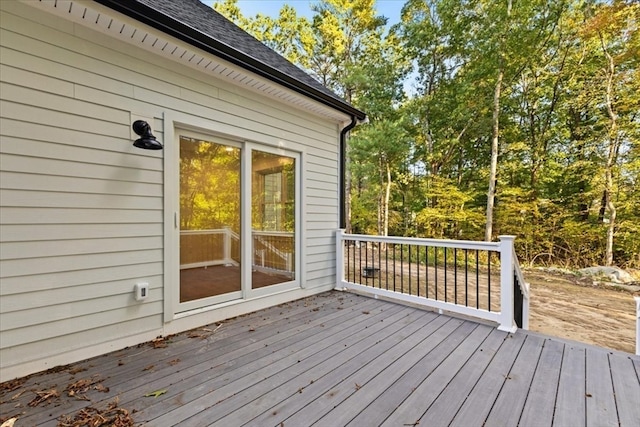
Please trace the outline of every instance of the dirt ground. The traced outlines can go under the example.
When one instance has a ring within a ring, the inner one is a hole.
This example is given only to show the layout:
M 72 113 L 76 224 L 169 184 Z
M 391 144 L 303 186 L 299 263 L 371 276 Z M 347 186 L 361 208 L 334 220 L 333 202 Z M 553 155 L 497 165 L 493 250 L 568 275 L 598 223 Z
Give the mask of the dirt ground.
M 596 287 L 582 284 L 573 277 L 533 270 L 524 271 L 525 280 L 529 282 L 531 291 L 530 314 L 530 330 L 550 335 L 587 343 L 631 353 L 635 352 L 636 313 L 635 308 L 634 293 L 602 285 Z M 636 291 L 635 296 L 640 296 Z

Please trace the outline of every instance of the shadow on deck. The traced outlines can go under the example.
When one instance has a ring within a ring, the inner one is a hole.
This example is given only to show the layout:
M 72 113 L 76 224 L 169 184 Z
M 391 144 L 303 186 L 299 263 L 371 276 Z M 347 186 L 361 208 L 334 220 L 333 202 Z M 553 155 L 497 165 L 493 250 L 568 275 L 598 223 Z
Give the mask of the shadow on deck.
M 0 385 L 0 418 L 19 417 L 16 426 L 57 425 L 66 415 L 70 420 L 85 407 L 104 408 L 117 400 L 118 407 L 128 411 L 136 425 L 163 426 L 245 426 L 374 426 L 484 426 L 603 426 L 607 425 L 636 426 L 640 424 L 640 357 L 521 331 L 509 335 L 490 326 L 357 295 L 333 291 L 145 344 Z

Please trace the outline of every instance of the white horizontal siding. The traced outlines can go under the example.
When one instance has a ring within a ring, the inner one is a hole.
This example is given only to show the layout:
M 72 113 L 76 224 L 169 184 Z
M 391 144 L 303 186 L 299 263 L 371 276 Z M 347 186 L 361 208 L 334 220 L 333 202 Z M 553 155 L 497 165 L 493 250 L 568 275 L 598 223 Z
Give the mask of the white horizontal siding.
M 175 143 L 164 140 L 162 118 L 169 110 L 211 122 L 216 131 L 240 140 L 247 140 L 305 153 L 304 181 L 304 253 L 311 254 L 302 267 L 306 288 L 330 286 L 335 280 L 334 230 L 338 227 L 338 124 L 223 82 L 81 26 L 77 26 L 16 2 L 0 2 L 2 13 L 0 36 L 0 139 L 0 275 L 2 279 L 0 309 L 0 366 L 4 372 L 26 373 L 19 366 L 48 367 L 49 361 L 65 361 L 64 357 L 89 357 L 96 351 L 168 330 L 162 320 L 164 295 L 170 294 L 163 278 L 163 205 L 164 193 L 163 151 L 144 151 L 132 147 L 131 117 L 142 116 L 152 118 L 153 134 L 166 145 Z M 144 281 L 151 284 L 151 296 L 142 303 L 133 300 L 133 284 Z
M 115 295 L 125 295 L 131 298 L 131 291 L 132 287 L 130 279 L 122 280 L 111 280 L 101 283 L 93 283 L 82 285 L 75 285 L 72 289 L 65 287 L 38 290 L 31 292 L 22 292 L 8 295 L 4 295 L 0 301 L 1 313 L 19 312 L 44 307 L 88 301 L 98 298 L 111 297 Z M 158 284 L 162 282 L 162 276 L 148 276 L 139 278 L 141 282 L 155 283 Z M 160 287 L 150 288 L 152 295 L 162 296 Z

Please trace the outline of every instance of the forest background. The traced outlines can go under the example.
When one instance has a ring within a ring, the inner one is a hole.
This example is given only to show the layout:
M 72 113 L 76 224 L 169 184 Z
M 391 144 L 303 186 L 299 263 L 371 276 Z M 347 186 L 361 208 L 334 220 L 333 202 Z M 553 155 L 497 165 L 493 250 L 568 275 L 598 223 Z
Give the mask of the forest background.
M 243 16 L 236 0 L 218 0 L 212 7 L 368 114 L 368 123 L 358 125 L 351 133 L 347 155 L 347 231 L 352 233 L 478 240 L 491 240 L 500 234 L 515 234 L 518 257 L 528 264 L 573 267 L 616 265 L 626 268 L 640 268 L 640 4 L 636 1 L 558 0 L 407 0 L 402 8 L 400 22 L 392 26 L 376 11 L 375 0 L 311 0 L 312 17 L 299 16 L 291 5 L 284 4 L 276 18 L 262 14 Z

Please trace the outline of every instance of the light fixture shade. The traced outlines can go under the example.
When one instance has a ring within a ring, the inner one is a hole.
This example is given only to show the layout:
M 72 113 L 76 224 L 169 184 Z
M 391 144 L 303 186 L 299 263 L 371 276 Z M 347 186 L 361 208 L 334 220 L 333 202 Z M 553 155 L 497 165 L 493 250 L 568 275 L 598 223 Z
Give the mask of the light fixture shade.
M 158 150 L 163 149 L 163 145 L 159 142 L 151 132 L 151 128 L 149 124 L 145 121 L 141 120 L 137 120 L 131 125 L 134 132 L 141 137 L 134 142 L 133 145 L 138 148 L 152 150 Z

